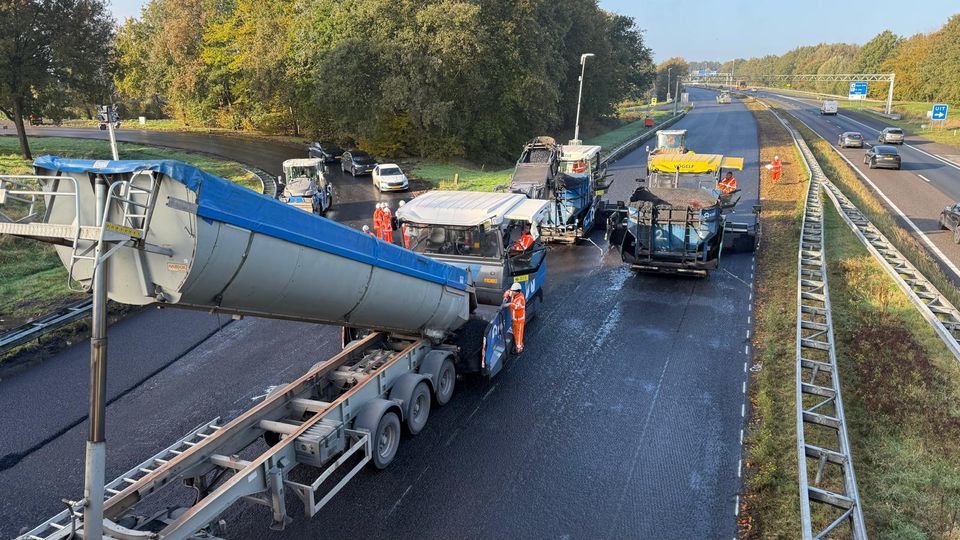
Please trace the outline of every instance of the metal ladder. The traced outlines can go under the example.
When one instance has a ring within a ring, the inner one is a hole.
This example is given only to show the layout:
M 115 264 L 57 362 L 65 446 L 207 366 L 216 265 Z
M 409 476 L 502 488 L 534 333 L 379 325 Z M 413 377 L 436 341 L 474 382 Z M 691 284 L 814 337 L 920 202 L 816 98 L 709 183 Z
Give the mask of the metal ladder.
M 196 427 L 174 443 L 105 485 L 104 502 L 121 492 L 124 487 L 133 484 L 208 437 L 220 429 L 220 416 Z M 85 501 L 64 501 L 68 508 L 55 515 L 31 530 L 19 536 L 17 540 L 59 540 L 68 538 L 82 527 L 83 507 Z
M 102 263 L 124 246 L 130 246 L 130 242 L 141 248 L 145 247 L 145 240 L 157 199 L 160 185 L 160 176 L 148 171 L 136 171 L 129 180 L 116 181 L 109 186 L 104 215 L 99 227 L 99 234 L 94 243 L 81 250 L 79 242 L 74 243 L 68 268 L 68 285 L 71 289 L 86 292 L 90 290 L 91 280 L 85 285 L 75 278 L 76 264 L 82 261 L 90 261 L 93 267 L 92 274 L 96 272 Z M 119 222 L 112 221 L 111 216 L 117 210 L 123 212 Z M 136 185 L 137 180 L 146 177 L 148 186 Z M 109 249 L 103 250 L 108 242 L 115 243 Z M 74 282 L 81 283 L 80 289 L 72 287 Z M 94 255 L 89 255 L 92 249 Z

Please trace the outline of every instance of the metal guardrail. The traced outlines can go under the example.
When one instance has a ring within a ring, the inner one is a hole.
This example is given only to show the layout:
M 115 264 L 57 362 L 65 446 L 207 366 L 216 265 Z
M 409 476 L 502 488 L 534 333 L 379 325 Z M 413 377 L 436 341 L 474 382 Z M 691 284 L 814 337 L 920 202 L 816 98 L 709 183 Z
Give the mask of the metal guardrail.
M 788 130 L 809 172 L 810 184 L 805 203 L 798 260 L 796 349 L 796 420 L 802 537 L 806 540 L 840 534 L 858 540 L 867 538 L 861 503 L 858 492 L 843 409 L 837 365 L 825 258 L 821 188 L 829 183 L 813 154 L 798 132 L 777 113 L 769 109 Z
M 832 182 L 826 181 L 824 185 L 827 194 L 838 210 L 841 217 L 886 272 L 895 282 L 941 339 L 957 360 L 960 361 L 960 312 L 872 223 Z M 797 118 L 799 122 L 815 133 L 805 122 Z
M 0 335 L 0 354 L 4 352 L 37 338 L 48 332 L 84 317 L 92 309 L 92 301 L 89 297 L 73 303 L 58 311 L 31 322 L 19 326 Z

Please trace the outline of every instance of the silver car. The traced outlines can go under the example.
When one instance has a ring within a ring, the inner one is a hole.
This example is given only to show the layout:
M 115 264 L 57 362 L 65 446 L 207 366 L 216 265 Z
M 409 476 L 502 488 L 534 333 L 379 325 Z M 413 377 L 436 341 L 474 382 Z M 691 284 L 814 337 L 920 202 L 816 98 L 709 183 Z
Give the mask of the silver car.
M 886 127 L 880 134 L 878 138 L 878 143 L 883 144 L 904 144 L 904 133 L 902 129 L 893 127 Z
M 849 131 L 841 134 L 838 139 L 837 146 L 843 148 L 848 148 L 853 147 L 858 148 L 862 148 L 864 143 L 864 137 L 860 132 Z

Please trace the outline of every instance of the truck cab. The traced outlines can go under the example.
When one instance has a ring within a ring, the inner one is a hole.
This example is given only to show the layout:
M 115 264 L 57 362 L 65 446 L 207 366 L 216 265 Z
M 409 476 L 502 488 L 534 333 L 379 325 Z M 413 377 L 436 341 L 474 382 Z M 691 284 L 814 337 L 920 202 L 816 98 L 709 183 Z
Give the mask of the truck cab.
M 282 168 L 286 182 L 279 197 L 281 201 L 311 213 L 322 215 L 332 206 L 333 199 L 332 186 L 323 174 L 324 164 L 322 159 L 312 158 L 292 159 L 284 161 Z
M 649 146 L 646 146 L 650 156 L 661 154 L 682 154 L 687 152 L 686 141 L 687 130 L 683 129 L 675 130 L 659 130 L 656 132 L 657 142 L 656 147 L 651 150 Z
M 477 305 L 471 313 L 469 322 L 459 333 L 457 343 L 461 360 L 457 372 L 476 372 L 491 378 L 502 368 L 514 348 L 509 308 L 503 302 L 503 294 L 514 283 L 519 283 L 526 300 L 526 321 L 535 316 L 543 300 L 542 286 L 546 277 L 546 249 L 540 237 L 539 228 L 547 213 L 549 201 L 529 198 L 522 194 L 443 191 L 430 191 L 411 200 L 396 212 L 406 249 L 469 271 L 473 281 Z M 534 237 L 532 243 L 524 249 L 517 244 L 525 229 Z M 481 341 L 470 337 L 482 332 Z M 479 350 L 467 350 L 480 342 Z
M 411 200 L 396 212 L 406 248 L 435 259 L 469 270 L 475 282 L 478 303 L 499 306 L 503 293 L 515 282 L 520 282 L 528 302 L 542 294 L 540 288 L 546 273 L 545 257 L 546 249 L 540 237 L 540 226 L 547 214 L 549 201 L 529 198 L 522 194 L 443 191 L 431 191 Z M 524 250 L 515 248 L 524 228 L 534 237 L 532 246 Z

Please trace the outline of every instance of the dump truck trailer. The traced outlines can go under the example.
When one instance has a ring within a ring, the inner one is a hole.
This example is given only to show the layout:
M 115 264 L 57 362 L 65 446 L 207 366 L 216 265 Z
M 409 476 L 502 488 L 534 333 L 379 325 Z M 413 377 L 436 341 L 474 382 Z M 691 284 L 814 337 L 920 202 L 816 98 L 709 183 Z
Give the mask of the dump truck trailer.
M 414 436 L 424 427 L 432 405 L 445 405 L 453 394 L 458 368 L 466 364 L 456 340 L 467 337 L 489 348 L 505 349 L 503 329 L 481 317 L 482 327 L 463 333 L 476 319 L 477 292 L 472 271 L 427 257 L 259 194 L 185 164 L 173 161 L 107 161 L 70 160 L 47 156 L 35 160 L 35 176 L 0 176 L 0 203 L 4 203 L 0 232 L 53 243 L 73 285 L 89 291 L 96 272 L 106 272 L 106 294 L 116 302 L 351 326 L 371 331 L 332 358 L 320 360 L 312 369 L 229 422 L 212 419 L 105 486 L 103 530 L 107 538 L 219 538 L 221 512 L 242 499 L 271 508 L 274 530 L 289 524 L 285 500 L 291 494 L 301 500 L 306 516 L 313 516 L 368 463 L 384 469 L 396 454 L 403 430 Z M 21 539 L 58 539 L 83 536 L 83 500 L 25 533 Z M 158 491 L 165 506 L 174 500 L 180 505 L 155 513 L 149 509 Z M 98 202 L 105 208 L 101 222 L 94 218 Z
M 645 272 L 688 274 L 704 277 L 718 266 L 724 245 L 739 250 L 755 240 L 755 228 L 729 222 L 723 210 L 734 208 L 739 199 L 739 190 L 727 195 L 717 189 L 717 183 L 723 172 L 729 169 L 743 170 L 743 159 L 721 155 L 688 153 L 655 155 L 648 160 L 648 176 L 640 180 L 640 184 L 628 202 L 617 202 L 608 219 L 607 232 L 610 245 L 632 269 Z

